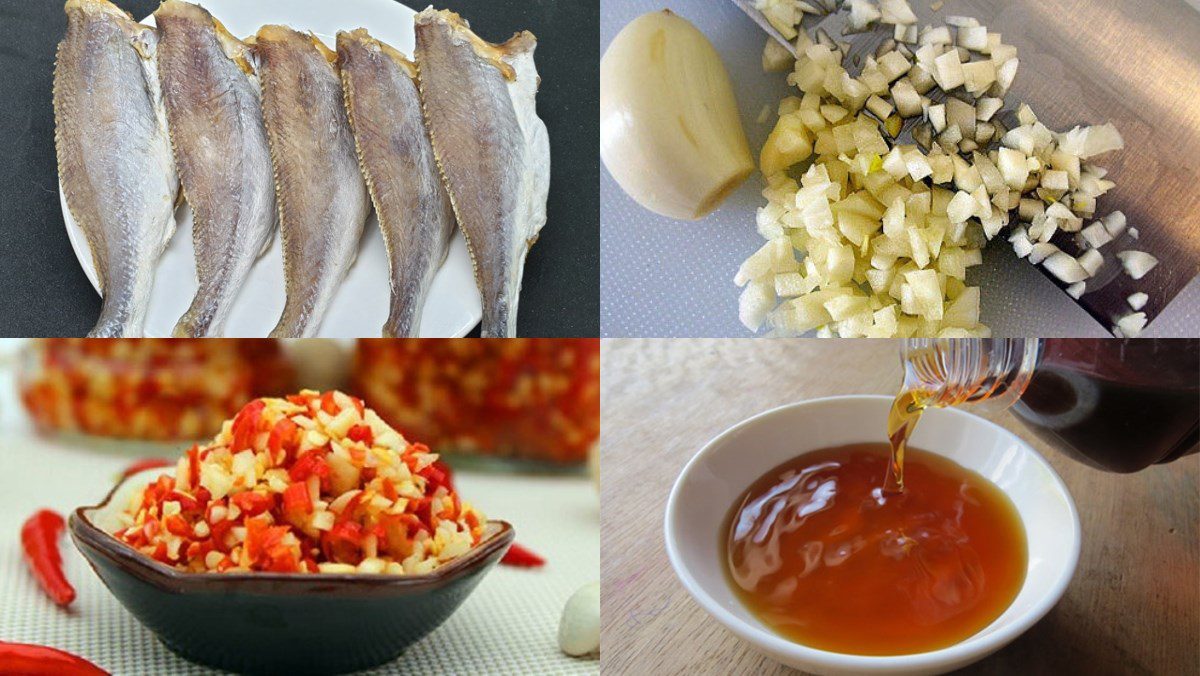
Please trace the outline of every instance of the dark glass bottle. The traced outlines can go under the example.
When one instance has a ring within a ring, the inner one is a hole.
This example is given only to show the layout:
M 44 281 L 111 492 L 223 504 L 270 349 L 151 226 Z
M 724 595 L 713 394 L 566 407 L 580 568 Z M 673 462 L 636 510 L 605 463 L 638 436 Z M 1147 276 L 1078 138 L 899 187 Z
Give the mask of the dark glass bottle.
M 1094 467 L 1115 472 L 1134 472 L 1156 463 L 1167 462 L 1200 450 L 1200 341 L 1193 339 L 961 339 L 953 340 L 908 340 L 902 350 L 906 389 L 920 391 L 927 406 L 948 406 L 981 402 L 988 406 L 1008 408 L 1033 432 L 1059 450 Z

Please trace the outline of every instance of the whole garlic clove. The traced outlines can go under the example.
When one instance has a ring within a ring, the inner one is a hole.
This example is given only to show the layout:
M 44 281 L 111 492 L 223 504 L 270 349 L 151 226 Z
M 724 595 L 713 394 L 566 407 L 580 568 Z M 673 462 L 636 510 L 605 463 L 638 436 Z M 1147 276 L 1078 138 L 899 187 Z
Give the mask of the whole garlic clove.
M 670 218 L 696 220 L 710 213 L 756 169 L 740 119 L 730 79 L 720 57 L 706 37 L 689 22 L 668 10 L 647 13 L 627 24 L 613 40 L 601 59 L 600 150 L 605 166 L 627 194 L 641 206 Z
M 600 645 L 600 582 L 595 582 L 583 586 L 571 596 L 564 609 L 559 628 L 559 647 L 565 654 L 576 657 L 593 656 L 599 655 Z

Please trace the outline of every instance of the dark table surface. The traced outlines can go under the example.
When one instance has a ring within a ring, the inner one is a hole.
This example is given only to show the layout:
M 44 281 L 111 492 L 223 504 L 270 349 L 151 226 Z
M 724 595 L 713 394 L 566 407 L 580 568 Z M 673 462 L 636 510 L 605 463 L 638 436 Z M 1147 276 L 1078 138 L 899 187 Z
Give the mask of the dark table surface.
M 497 42 L 527 28 L 538 37 L 537 64 L 542 80 L 537 107 L 550 132 L 552 174 L 547 223 L 527 260 L 519 309 L 518 336 L 599 336 L 599 263 L 598 130 L 595 122 L 598 105 L 597 51 L 599 4 L 593 0 L 455 0 L 448 6 L 467 18 L 482 37 Z M 65 30 L 65 16 L 58 0 L 0 0 L 0 336 L 32 336 L 85 335 L 97 318 L 101 301 L 84 275 L 69 244 L 59 204 L 51 96 L 55 49 Z M 149 15 L 159 3 L 155 0 L 116 0 L 137 19 Z M 407 0 L 403 3 L 420 10 L 429 3 L 425 0 Z

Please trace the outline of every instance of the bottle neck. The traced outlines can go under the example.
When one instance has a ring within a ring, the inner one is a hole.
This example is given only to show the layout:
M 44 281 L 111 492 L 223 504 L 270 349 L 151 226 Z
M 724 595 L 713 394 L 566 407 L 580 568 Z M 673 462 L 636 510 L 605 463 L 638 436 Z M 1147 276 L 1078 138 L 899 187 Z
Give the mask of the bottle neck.
M 945 407 L 987 402 L 989 408 L 1006 409 L 1020 398 L 1032 376 L 1040 355 L 1042 344 L 1041 339 L 907 339 L 901 349 L 901 361 L 905 371 L 903 389 L 914 392 L 922 406 Z

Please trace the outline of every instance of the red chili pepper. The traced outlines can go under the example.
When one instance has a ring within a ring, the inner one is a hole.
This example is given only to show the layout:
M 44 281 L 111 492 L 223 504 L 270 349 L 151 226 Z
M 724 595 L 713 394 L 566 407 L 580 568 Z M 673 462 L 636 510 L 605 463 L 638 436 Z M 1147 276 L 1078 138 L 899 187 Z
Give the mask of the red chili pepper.
M 322 535 L 321 544 L 327 559 L 336 562 L 357 564 L 361 559 L 361 549 L 364 537 L 361 526 L 353 520 L 337 524 Z
M 65 527 L 64 517 L 53 511 L 44 509 L 38 511 L 23 524 L 21 537 L 25 558 L 34 576 L 48 596 L 58 605 L 65 608 L 75 599 L 75 591 L 64 575 L 63 564 L 58 541 Z
M 334 393 L 332 390 L 324 392 L 320 397 L 321 405 L 321 410 L 330 415 L 336 415 L 341 411 L 334 399 Z
M 502 558 L 500 563 L 512 566 L 523 567 L 539 567 L 545 564 L 545 559 L 526 548 L 514 542 Z
M 297 482 L 305 481 L 310 476 L 315 475 L 324 478 L 329 476 L 329 468 L 322 453 L 317 451 L 310 451 L 298 459 L 289 470 L 289 476 L 292 481 Z
M 121 478 L 123 479 L 146 470 L 156 468 L 173 466 L 177 463 L 167 459 L 157 458 L 149 458 L 134 462 L 128 466 L 122 471 Z
M 436 491 L 438 487 L 446 485 L 449 491 L 449 486 L 447 485 L 445 473 L 437 467 L 436 462 L 423 469 L 418 473 L 422 476 L 425 477 L 431 488 L 430 492 Z
M 443 461 L 439 459 L 432 464 L 439 469 L 443 475 L 443 483 L 449 491 L 456 492 L 453 482 L 453 473 L 450 467 Z
M 305 483 L 293 483 L 283 492 L 283 506 L 285 513 L 300 515 L 311 514 L 314 508 L 308 488 Z
M 189 485 L 194 489 L 200 485 L 200 466 L 199 447 L 194 445 L 187 451 L 187 455 L 189 462 L 189 470 L 188 475 L 189 481 Z
M 251 447 L 253 440 L 258 431 L 262 411 L 265 409 L 265 401 L 258 399 L 245 405 L 234 418 L 231 431 L 232 437 L 230 448 L 232 454 Z
M 268 448 L 273 458 L 277 458 L 282 450 L 283 454 L 282 464 L 286 464 L 298 448 L 299 440 L 299 428 L 291 419 L 286 417 L 279 420 L 272 429 L 268 439 Z
M 275 501 L 274 494 L 266 494 L 253 491 L 247 491 L 233 495 L 230 500 L 248 516 L 256 516 L 273 508 Z
M 358 424 L 349 428 L 346 435 L 350 440 L 361 442 L 369 446 L 374 444 L 373 433 L 370 427 L 364 424 Z
M 108 676 L 108 673 L 94 664 L 76 655 L 50 647 L 30 644 L 12 643 L 0 641 L 0 673 L 33 676 Z

